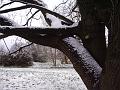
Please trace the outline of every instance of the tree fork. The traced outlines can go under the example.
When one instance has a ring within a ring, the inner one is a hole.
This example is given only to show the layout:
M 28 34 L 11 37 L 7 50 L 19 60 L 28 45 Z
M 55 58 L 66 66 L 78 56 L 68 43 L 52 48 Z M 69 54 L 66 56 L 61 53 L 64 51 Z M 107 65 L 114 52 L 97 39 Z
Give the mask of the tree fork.
M 80 35 L 84 46 L 94 58 L 99 64 L 102 68 L 103 67 L 105 62 L 106 56 L 106 46 L 105 31 L 105 27 L 104 23 L 96 23 L 94 24 L 89 26 L 85 25 L 81 25 L 83 26 L 83 35 Z

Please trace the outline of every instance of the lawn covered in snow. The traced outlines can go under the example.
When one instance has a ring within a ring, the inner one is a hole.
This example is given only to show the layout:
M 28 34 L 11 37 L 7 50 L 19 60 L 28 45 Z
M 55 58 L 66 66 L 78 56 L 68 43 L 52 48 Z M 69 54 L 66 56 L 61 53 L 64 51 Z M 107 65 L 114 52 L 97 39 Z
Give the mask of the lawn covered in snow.
M 81 79 L 78 75 L 73 68 L 40 68 L 36 67 L 38 68 L 33 67 L 25 68 L 6 68 L 0 67 L 0 90 L 87 90 L 83 83 Z

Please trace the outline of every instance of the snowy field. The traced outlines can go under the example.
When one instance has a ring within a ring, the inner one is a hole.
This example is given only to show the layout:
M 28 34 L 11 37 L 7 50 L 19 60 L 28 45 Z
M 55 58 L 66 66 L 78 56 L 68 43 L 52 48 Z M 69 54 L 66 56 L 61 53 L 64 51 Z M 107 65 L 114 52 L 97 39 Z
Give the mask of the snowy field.
M 0 70 L 0 90 L 87 90 L 82 81 L 79 77 L 78 75 L 73 68 L 61 68 L 57 69 L 53 68 L 40 68 L 36 67 L 22 68 L 5 68 L 1 67 Z

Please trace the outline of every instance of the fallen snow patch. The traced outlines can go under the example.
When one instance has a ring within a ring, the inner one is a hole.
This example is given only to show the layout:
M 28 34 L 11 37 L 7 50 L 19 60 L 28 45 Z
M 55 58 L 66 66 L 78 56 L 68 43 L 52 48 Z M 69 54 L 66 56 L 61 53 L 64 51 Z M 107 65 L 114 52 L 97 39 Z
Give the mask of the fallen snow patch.
M 25 68 L 0 68 L 0 90 L 87 90 L 81 79 L 75 71 L 74 69 L 41 69 Z

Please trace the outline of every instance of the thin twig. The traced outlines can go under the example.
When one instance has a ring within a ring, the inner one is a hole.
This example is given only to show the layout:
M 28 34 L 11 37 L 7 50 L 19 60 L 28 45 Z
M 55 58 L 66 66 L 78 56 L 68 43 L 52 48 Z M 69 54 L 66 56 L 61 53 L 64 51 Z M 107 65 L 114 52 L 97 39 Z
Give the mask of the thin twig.
M 32 9 L 31 7 L 29 11 L 26 15 L 27 16 L 31 13 Z
M 11 53 L 8 54 L 11 55 L 18 52 L 19 50 L 19 52 L 24 48 L 29 46 L 33 44 L 34 43 L 30 43 L 30 44 L 24 46 L 19 48 L 19 49 Z
M 31 5 L 33 4 L 29 5 L 26 5 L 14 8 L 3 10 L 0 11 L 0 14 L 4 13 L 8 13 L 8 12 L 20 10 L 24 9 L 31 8 L 31 7 L 36 8 L 40 10 L 42 11 L 40 12 L 44 12 L 54 15 L 54 16 L 59 18 L 60 19 L 61 19 L 66 22 L 70 24 L 71 26 L 74 22 L 69 19 L 68 19 L 65 17 L 59 14 L 54 12 L 42 7 L 37 5 Z
M 14 1 L 7 3 L 1 6 L 0 9 L 10 4 L 14 3 Z
M 10 53 L 10 51 L 3 37 L 3 41 L 9 53 Z
M 32 19 L 35 15 L 35 14 L 39 12 L 41 10 L 37 10 L 34 14 L 33 13 L 31 17 L 29 17 L 29 18 L 25 24 L 23 26 L 27 25 L 30 19 Z
M 69 1 L 67 0 L 65 2 L 61 3 L 54 8 L 53 11 L 55 11 L 60 5 L 65 4 Z

